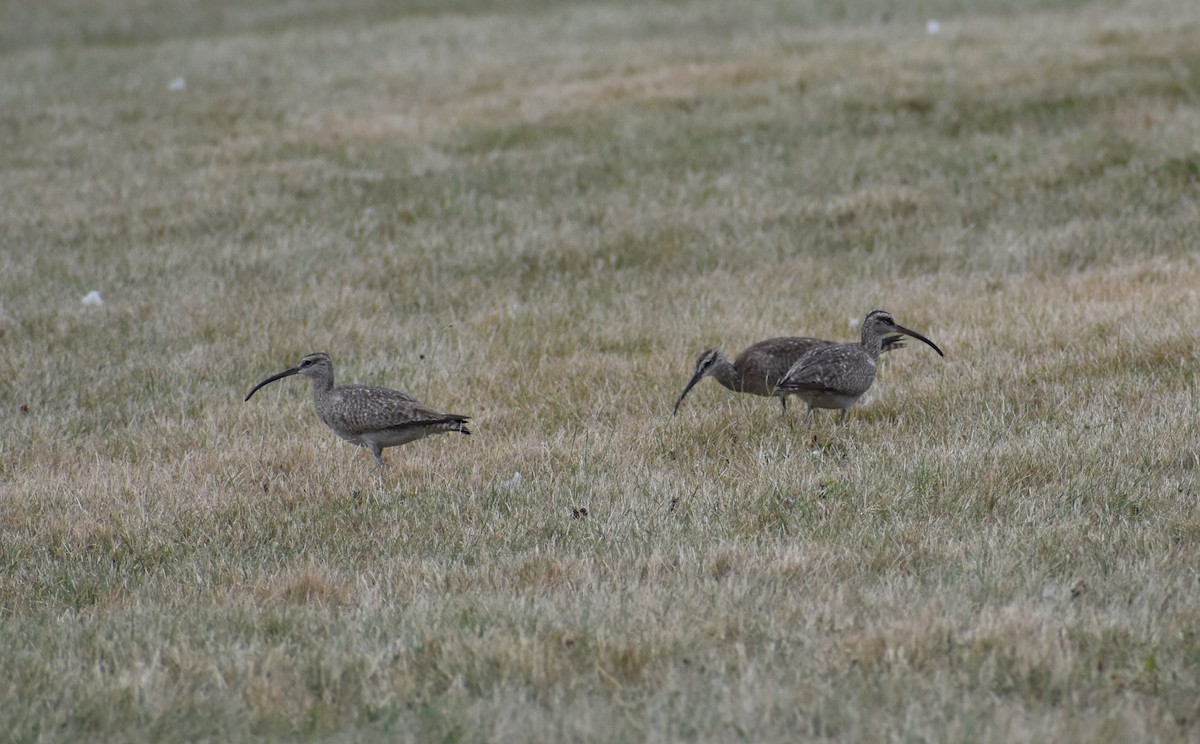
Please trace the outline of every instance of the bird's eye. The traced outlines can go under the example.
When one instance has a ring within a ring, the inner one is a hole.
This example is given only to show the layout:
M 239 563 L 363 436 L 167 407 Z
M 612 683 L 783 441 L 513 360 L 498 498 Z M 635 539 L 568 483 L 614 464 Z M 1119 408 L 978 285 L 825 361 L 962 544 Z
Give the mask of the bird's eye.
M 309 359 L 302 360 L 300 367 L 304 367 L 311 366 L 313 362 L 314 361 L 310 359 Z

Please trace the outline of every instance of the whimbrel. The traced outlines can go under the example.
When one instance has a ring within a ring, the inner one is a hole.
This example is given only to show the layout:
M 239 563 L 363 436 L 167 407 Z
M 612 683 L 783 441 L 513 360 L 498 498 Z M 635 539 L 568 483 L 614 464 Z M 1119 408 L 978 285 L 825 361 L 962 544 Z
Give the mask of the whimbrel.
M 706 376 L 711 376 L 728 390 L 761 396 L 778 396 L 783 410 L 786 414 L 786 397 L 795 393 L 779 389 L 778 383 L 799 359 L 818 347 L 836 345 L 837 342 L 805 337 L 779 337 L 760 341 L 744 349 L 732 362 L 718 349 L 707 349 L 697 357 L 694 374 L 675 403 L 674 411 L 676 415 L 683 400 L 693 386 Z M 899 335 L 883 338 L 882 347 L 885 352 L 905 346 Z
M 282 378 L 298 374 L 311 378 L 314 407 L 321 420 L 341 438 L 354 444 L 369 448 L 381 467 L 385 466 L 382 456 L 382 449 L 408 443 L 433 434 L 456 431 L 466 435 L 470 433 L 466 427 L 469 416 L 444 413 L 428 407 L 404 393 L 387 388 L 361 385 L 334 387 L 334 373 L 332 359 L 325 353 L 315 353 L 304 356 L 298 365 L 260 381 L 246 396 L 245 402 L 260 388 Z
M 798 360 L 779 381 L 776 395 L 794 394 L 810 406 L 806 420 L 810 420 L 814 408 L 841 409 L 840 422 L 844 422 L 848 411 L 872 385 L 875 377 L 878 357 L 884 347 L 888 334 L 900 333 L 922 341 L 944 357 L 940 348 L 929 339 L 917 332 L 897 324 L 891 314 L 881 310 L 873 310 L 866 317 L 862 325 L 860 342 L 833 344 L 814 348 Z

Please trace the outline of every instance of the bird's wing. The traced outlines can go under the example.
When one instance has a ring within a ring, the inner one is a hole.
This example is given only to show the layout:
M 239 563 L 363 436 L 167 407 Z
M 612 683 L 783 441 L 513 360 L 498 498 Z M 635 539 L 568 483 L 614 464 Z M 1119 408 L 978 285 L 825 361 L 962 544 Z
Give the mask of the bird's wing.
M 778 337 L 758 342 L 744 349 L 734 361 L 734 365 L 746 378 L 746 383 L 751 384 L 750 375 L 762 376 L 763 380 L 753 380 L 754 383 L 763 382 L 768 391 L 774 388 L 792 366 L 816 347 L 831 343 L 819 339 L 803 337 Z
M 874 378 L 874 360 L 857 344 L 833 344 L 815 348 L 796 362 L 779 383 L 779 388 L 783 390 L 825 392 L 847 395 L 860 395 L 870 388 Z
M 356 385 L 336 389 L 342 403 L 337 408 L 337 413 L 331 414 L 329 424 L 347 433 L 356 435 L 378 430 L 428 425 L 453 421 L 465 422 L 468 417 L 445 413 L 426 406 L 405 393 L 385 388 Z

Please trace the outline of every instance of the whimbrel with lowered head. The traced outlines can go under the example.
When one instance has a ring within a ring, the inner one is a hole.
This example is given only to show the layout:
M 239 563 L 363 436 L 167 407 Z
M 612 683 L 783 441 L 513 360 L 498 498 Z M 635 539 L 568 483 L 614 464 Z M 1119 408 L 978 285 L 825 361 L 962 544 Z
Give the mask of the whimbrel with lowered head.
M 402 445 L 433 434 L 448 432 L 470 433 L 466 426 L 469 416 L 444 413 L 428 407 L 404 393 L 387 388 L 362 385 L 334 386 L 334 373 L 332 360 L 327 353 L 319 352 L 304 356 L 298 365 L 260 381 L 245 397 L 246 402 L 262 387 L 281 378 L 299 374 L 311 378 L 314 407 L 321 420 L 342 439 L 369 449 L 381 467 L 386 466 L 381 455 L 384 448 Z
M 693 375 L 675 403 L 674 414 L 678 413 L 681 403 L 693 386 L 706 376 L 711 376 L 723 386 L 733 391 L 761 396 L 777 396 L 780 400 L 782 408 L 786 414 L 786 398 L 795 392 L 780 389 L 778 383 L 799 359 L 818 347 L 836 345 L 837 342 L 805 337 L 779 337 L 760 341 L 744 349 L 732 362 L 718 349 L 707 349 L 698 356 Z M 899 335 L 883 338 L 882 350 L 887 351 L 905 346 Z
M 811 419 L 812 411 L 817 408 L 842 410 L 838 422 L 844 422 L 848 411 L 874 383 L 878 356 L 884 347 L 888 334 L 903 334 L 922 341 L 944 357 L 940 348 L 922 334 L 897 324 L 891 314 L 881 310 L 873 310 L 866 317 L 862 325 L 860 342 L 832 344 L 815 348 L 799 359 L 778 382 L 776 395 L 792 394 L 799 397 L 809 405 L 807 420 Z

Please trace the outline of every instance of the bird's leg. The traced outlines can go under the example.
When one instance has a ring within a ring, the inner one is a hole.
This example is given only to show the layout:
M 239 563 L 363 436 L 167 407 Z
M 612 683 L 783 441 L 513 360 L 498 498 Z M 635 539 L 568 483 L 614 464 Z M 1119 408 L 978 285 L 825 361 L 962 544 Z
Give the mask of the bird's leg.
M 782 408 L 782 412 L 785 416 L 787 412 L 786 396 L 780 396 L 780 400 Z
M 382 447 L 377 443 L 371 442 L 369 447 L 380 468 L 385 470 L 387 466 L 382 457 Z
M 838 421 L 839 426 L 845 424 L 849 408 L 845 408 L 841 410 Z
M 814 408 L 812 405 L 809 405 L 807 413 L 805 417 L 805 423 L 807 426 L 811 426 Z

